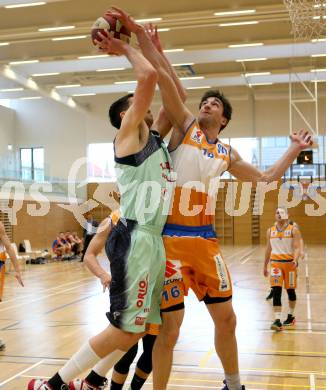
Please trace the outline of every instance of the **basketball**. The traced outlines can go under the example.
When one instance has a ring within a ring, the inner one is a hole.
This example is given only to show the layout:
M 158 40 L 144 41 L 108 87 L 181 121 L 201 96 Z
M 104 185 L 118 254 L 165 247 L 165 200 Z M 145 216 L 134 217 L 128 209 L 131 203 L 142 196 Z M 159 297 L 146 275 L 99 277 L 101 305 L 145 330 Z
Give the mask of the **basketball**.
M 91 34 L 92 43 L 96 45 L 95 40 L 100 41 L 102 40 L 98 33 L 101 33 L 106 36 L 110 35 L 110 36 L 123 41 L 129 43 L 131 37 L 131 33 L 118 19 L 111 15 L 107 14 L 103 16 L 98 18 L 95 22 L 92 27 Z

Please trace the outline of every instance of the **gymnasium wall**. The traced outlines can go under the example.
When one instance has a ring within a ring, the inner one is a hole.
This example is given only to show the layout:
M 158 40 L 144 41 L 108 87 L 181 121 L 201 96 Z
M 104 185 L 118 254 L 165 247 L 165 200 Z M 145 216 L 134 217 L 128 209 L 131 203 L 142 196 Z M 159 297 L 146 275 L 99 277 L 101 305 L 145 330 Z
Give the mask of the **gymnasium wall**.
M 42 204 L 30 201 L 25 201 L 22 208 L 18 211 L 17 216 L 18 224 L 13 226 L 13 241 L 18 245 L 25 239 L 30 240 L 33 249 L 47 249 L 51 248 L 52 243 L 60 231 L 77 231 L 80 237 L 82 237 L 82 228 L 76 220 L 73 214 L 59 206 L 59 204 L 51 201 L 49 211 L 45 216 L 31 216 L 27 209 L 28 205 L 36 205 L 38 209 Z
M 0 171 L 4 174 L 15 169 L 15 155 L 14 151 L 8 151 L 8 146 L 9 144 L 13 145 L 13 150 L 14 150 L 16 137 L 15 136 L 15 125 L 16 115 L 15 111 L 9 108 L 0 105 L 0 165 L 1 163 Z
M 112 142 L 116 133 L 107 120 L 107 108 L 113 100 L 121 95 L 115 95 L 104 99 L 99 95 L 91 99 L 87 111 L 79 111 L 71 109 L 60 104 L 46 99 L 38 101 L 16 101 L 14 107 L 16 111 L 15 134 L 14 143 L 17 149 L 28 146 L 43 146 L 45 150 L 45 162 L 48 175 L 66 180 L 71 166 L 78 158 L 86 156 L 88 143 Z M 247 93 L 241 94 L 226 90 L 225 92 L 232 102 L 234 110 L 233 118 L 229 125 L 222 134 L 223 137 L 246 137 L 288 135 L 288 100 L 286 91 L 278 95 L 269 95 L 257 94 L 255 98 Z M 326 98 L 322 97 L 319 102 L 320 110 L 320 134 L 326 134 L 326 112 L 322 109 L 326 104 Z M 192 112 L 197 113 L 201 93 L 198 92 L 188 98 L 188 105 Z M 86 177 L 86 168 L 84 165 L 80 171 L 80 178 Z M 158 101 L 156 100 L 152 106 L 155 113 L 158 109 Z M 11 115 L 0 112 L 0 118 Z

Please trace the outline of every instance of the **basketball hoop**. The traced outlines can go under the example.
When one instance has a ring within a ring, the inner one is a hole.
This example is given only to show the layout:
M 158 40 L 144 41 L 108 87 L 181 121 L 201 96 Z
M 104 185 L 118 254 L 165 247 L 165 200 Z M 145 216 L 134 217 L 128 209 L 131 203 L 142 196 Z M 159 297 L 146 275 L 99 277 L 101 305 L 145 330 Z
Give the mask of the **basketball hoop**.
M 283 0 L 285 5 L 289 12 L 290 18 L 292 25 L 292 32 L 295 38 L 305 38 L 307 39 L 318 38 L 326 33 L 326 4 L 325 0 Z

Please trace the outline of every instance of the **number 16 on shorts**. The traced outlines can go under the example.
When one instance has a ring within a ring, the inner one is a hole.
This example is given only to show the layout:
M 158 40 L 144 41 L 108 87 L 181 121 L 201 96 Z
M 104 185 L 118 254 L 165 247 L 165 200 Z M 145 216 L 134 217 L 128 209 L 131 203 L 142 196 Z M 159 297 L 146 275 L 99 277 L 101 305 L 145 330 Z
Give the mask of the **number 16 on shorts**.
M 184 302 L 184 289 L 183 284 L 181 281 L 180 283 L 176 282 L 178 283 L 173 283 L 165 285 L 164 288 L 162 295 L 162 299 L 161 308 L 162 310 L 168 308 L 169 308 Z

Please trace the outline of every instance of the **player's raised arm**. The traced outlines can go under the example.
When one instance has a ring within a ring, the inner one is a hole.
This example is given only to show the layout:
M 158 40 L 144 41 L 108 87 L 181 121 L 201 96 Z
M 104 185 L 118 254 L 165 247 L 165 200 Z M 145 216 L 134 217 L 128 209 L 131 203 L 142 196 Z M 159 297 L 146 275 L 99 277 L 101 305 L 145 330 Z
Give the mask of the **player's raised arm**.
M 143 54 L 158 72 L 158 81 L 161 93 L 164 108 L 174 128 L 183 133 L 193 119 L 192 113 L 187 109 L 179 95 L 178 90 L 172 78 L 166 68 L 166 63 L 154 45 L 148 33 L 144 27 L 138 24 L 125 12 L 117 7 L 113 7 L 112 15 L 117 18 L 131 31 L 136 34 L 138 42 Z
M 271 182 L 279 180 L 290 166 L 301 151 L 311 146 L 311 135 L 306 131 L 302 130 L 298 133 L 295 133 L 290 136 L 291 144 L 287 150 L 280 159 L 276 161 L 276 163 L 265 171 L 261 171 L 254 166 L 244 161 L 236 150 L 232 149 L 231 156 L 231 163 L 229 168 L 229 172 L 241 181 L 266 182 Z
M 150 63 L 142 54 L 125 42 L 111 37 L 99 34 L 102 40 L 97 43 L 102 51 L 112 54 L 121 55 L 125 55 L 132 65 L 136 75 L 137 83 L 136 89 L 133 97 L 130 102 L 130 106 L 121 115 L 122 119 L 120 129 L 116 138 L 115 144 L 116 156 L 121 157 L 139 152 L 141 148 L 140 141 L 140 126 L 149 108 L 153 98 L 158 77 L 155 69 Z

